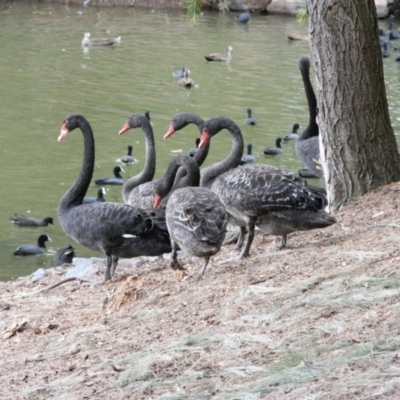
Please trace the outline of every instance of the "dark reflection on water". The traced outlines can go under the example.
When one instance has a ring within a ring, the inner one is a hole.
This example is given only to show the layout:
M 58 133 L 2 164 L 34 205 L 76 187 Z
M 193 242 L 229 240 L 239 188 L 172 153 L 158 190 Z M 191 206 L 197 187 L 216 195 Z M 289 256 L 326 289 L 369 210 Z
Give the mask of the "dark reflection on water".
M 73 244 L 79 256 L 103 256 L 80 247 L 64 234 L 56 218 L 57 202 L 74 181 L 81 167 L 83 145 L 81 133 L 74 131 L 62 143 L 56 143 L 62 121 L 69 113 L 81 113 L 91 122 L 96 137 L 96 161 L 94 177 L 111 175 L 117 159 L 126 154 L 127 145 L 132 143 L 138 163 L 124 168 L 126 179 L 141 170 L 144 160 L 144 142 L 142 131 L 129 131 L 120 138 L 117 133 L 130 113 L 150 110 L 156 136 L 157 154 L 157 178 L 162 175 L 168 163 L 177 151 L 185 152 L 192 148 L 198 133 L 197 128 L 190 127 L 164 142 L 162 137 L 171 117 L 179 112 L 195 112 L 205 119 L 220 114 L 232 118 L 242 129 L 246 144 L 251 142 L 257 162 L 283 166 L 296 171 L 301 167 L 294 150 L 294 142 L 285 143 L 283 154 L 275 157 L 263 156 L 262 149 L 274 145 L 276 137 L 288 133 L 294 123 L 307 124 L 307 106 L 298 68 L 298 60 L 309 53 L 308 42 L 288 42 L 287 34 L 306 31 L 294 18 L 254 15 L 249 26 L 244 27 L 235 23 L 234 15 L 206 12 L 201 16 L 197 27 L 190 27 L 184 12 L 127 8 L 102 8 L 19 2 L 3 4 L 0 10 L 0 26 L 2 53 L 0 82 L 3 95 L 0 110 L 1 163 L 0 244 L 0 279 L 5 280 L 27 275 L 40 267 L 53 267 L 53 254 L 60 247 Z M 394 130 L 398 130 L 400 114 L 398 101 L 399 71 L 393 60 L 389 59 L 384 63 Z M 11 252 L 21 244 L 34 243 L 42 231 L 48 234 L 54 242 L 48 243 L 49 253 L 38 257 L 14 258 Z M 14 226 L 7 220 L 14 212 L 42 217 L 49 215 L 55 217 L 55 226 L 29 229 Z M 219 160 L 227 154 L 231 145 L 230 135 L 226 131 L 214 139 L 206 165 Z M 82 50 L 81 43 L 85 31 L 91 32 L 92 37 L 123 37 L 120 45 Z M 186 90 L 178 86 L 171 71 L 187 65 L 198 88 Z M 213 52 L 223 52 L 228 43 L 235 48 L 230 65 L 206 63 L 204 55 Z M 121 201 L 121 187 L 109 187 L 105 198 L 110 201 Z M 256 127 L 248 127 L 243 124 L 249 106 L 260 124 Z M 87 195 L 95 197 L 97 189 L 93 183 Z

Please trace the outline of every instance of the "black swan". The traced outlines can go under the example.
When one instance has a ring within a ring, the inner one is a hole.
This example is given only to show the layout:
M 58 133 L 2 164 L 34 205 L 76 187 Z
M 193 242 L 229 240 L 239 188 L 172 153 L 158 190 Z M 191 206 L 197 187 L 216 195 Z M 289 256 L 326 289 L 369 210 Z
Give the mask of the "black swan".
M 255 161 L 255 158 L 253 154 L 252 153 L 252 145 L 250 142 L 247 146 L 247 154 L 242 157 L 239 163 L 239 165 L 243 165 L 256 162 Z
M 248 117 L 244 120 L 244 124 L 254 126 L 258 124 L 258 122 L 252 115 L 252 109 L 248 107 L 247 112 Z
M 117 166 L 113 168 L 114 178 L 108 177 L 104 177 L 96 179 L 95 182 L 96 185 L 123 185 L 124 181 L 123 178 L 120 173 L 121 171 L 124 172 L 122 168 L 118 166 Z
M 316 120 L 317 116 L 317 103 L 314 91 L 311 83 L 309 74 L 310 66 L 310 60 L 307 56 L 300 59 L 299 66 L 303 81 L 308 104 L 309 110 L 309 123 L 296 142 L 296 152 L 302 163 L 314 174 L 323 179 L 323 171 L 320 160 L 319 139 L 319 128 Z
M 124 163 L 125 164 L 130 164 L 137 163 L 137 161 L 132 155 L 133 150 L 133 146 L 132 145 L 128 145 L 127 148 L 127 155 L 121 157 L 120 161 Z
M 91 40 L 90 36 L 91 36 L 89 32 L 84 32 L 84 37 L 81 42 L 82 46 L 107 46 L 112 45 L 116 43 L 120 43 L 121 42 L 121 38 L 120 36 L 114 39 L 106 38 L 92 38 Z
M 263 150 L 264 154 L 269 155 L 273 155 L 282 154 L 283 150 L 281 146 L 282 138 L 277 138 L 275 142 L 276 146 L 275 148 L 273 147 L 268 147 Z
M 154 176 L 156 168 L 156 156 L 154 136 L 150 121 L 144 115 L 137 113 L 133 113 L 127 120 L 119 132 L 119 135 L 121 135 L 129 130 L 129 129 L 142 128 L 145 139 L 146 156 L 145 157 L 145 165 L 140 173 L 132 177 L 124 184 L 122 192 L 124 203 L 135 206 L 140 206 L 147 210 L 152 210 L 154 193 L 153 192 L 153 187 L 145 184 L 151 182 Z M 146 197 L 147 201 L 143 201 Z
M 152 126 L 153 126 L 153 124 L 151 120 L 150 113 L 150 112 L 148 109 L 144 114 L 149 121 Z
M 210 187 L 213 192 L 217 194 L 227 211 L 241 228 L 243 234 L 243 227 L 247 227 L 249 232 L 247 242 L 239 258 L 247 257 L 254 237 L 254 232 L 256 225 L 261 231 L 282 237 L 280 248 L 285 247 L 287 234 L 296 231 L 327 227 L 335 222 L 335 219 L 325 212 L 322 208 L 328 203 L 323 189 L 308 186 L 306 181 L 290 171 L 272 166 L 259 164 L 250 164 L 239 168 L 231 169 L 224 173 L 217 175 Z M 204 125 L 200 148 L 223 128 L 227 128 L 233 136 L 242 136 L 234 121 L 221 117 L 209 119 Z
M 177 252 L 179 248 L 194 256 L 205 258 L 205 262 L 200 272 L 200 276 L 203 276 L 211 256 L 216 254 L 220 249 L 225 238 L 228 216 L 222 203 L 214 193 L 206 188 L 198 187 L 200 180 L 200 172 L 197 164 L 190 156 L 184 155 L 173 158 L 164 177 L 155 184 L 155 198 L 154 207 L 157 208 L 163 198 L 167 196 L 173 186 L 176 172 L 181 165 L 187 170 L 187 186 L 175 190 L 170 194 L 166 209 L 166 220 L 171 239 L 172 252 L 171 257 L 171 268 L 176 269 L 183 269 L 177 259 Z
M 83 204 L 87 204 L 97 202 L 104 202 L 106 201 L 104 197 L 104 196 L 106 193 L 105 189 L 102 187 L 97 189 L 97 197 L 93 197 L 85 196 L 83 199 Z
M 233 51 L 233 47 L 231 46 L 227 46 L 225 52 L 225 54 L 217 53 L 213 53 L 205 56 L 205 59 L 210 62 L 224 62 L 229 63 L 232 57 L 231 52 Z
M 51 241 L 50 237 L 44 234 L 43 234 L 39 236 L 37 241 L 37 245 L 33 244 L 29 244 L 18 247 L 13 253 L 15 255 L 26 256 L 40 254 L 45 253 L 47 249 L 46 250 L 45 242 L 47 241 Z
M 46 217 L 41 220 L 33 217 L 21 215 L 22 214 L 14 214 L 10 219 L 12 223 L 19 226 L 28 227 L 43 227 L 49 225 L 47 224 L 52 224 L 53 226 L 53 218 L 51 217 Z
M 300 128 L 300 124 L 297 123 L 293 125 L 292 132 L 283 136 L 282 139 L 283 141 L 296 140 L 297 140 L 299 136 L 298 133 L 298 129 Z
M 77 128 L 81 129 L 84 140 L 84 148 L 83 165 L 76 181 L 60 200 L 58 206 L 58 217 L 64 232 L 78 243 L 92 250 L 103 252 L 107 258 L 107 264 L 104 281 L 108 280 L 113 276 L 119 258 L 132 258 L 140 256 L 157 256 L 171 251 L 170 240 L 165 221 L 154 217 L 141 209 L 130 205 L 111 202 L 98 202 L 90 204 L 82 204 L 83 199 L 90 184 L 93 174 L 95 158 L 95 143 L 92 129 L 88 121 L 82 115 L 70 115 L 64 119 L 58 141 L 62 140 L 70 132 Z
M 188 155 L 191 157 L 192 157 L 197 153 L 199 144 L 200 142 L 200 138 L 196 138 L 195 143 L 196 147 L 192 148 L 188 151 Z
M 241 13 L 235 18 L 237 22 L 242 23 L 247 23 L 250 19 L 250 9 L 246 9 L 246 11 Z
M 70 245 L 67 246 L 59 249 L 56 253 L 54 257 L 54 261 L 56 266 L 60 266 L 67 263 L 68 264 L 72 263 L 73 259 L 76 255 L 75 253 L 75 249 Z

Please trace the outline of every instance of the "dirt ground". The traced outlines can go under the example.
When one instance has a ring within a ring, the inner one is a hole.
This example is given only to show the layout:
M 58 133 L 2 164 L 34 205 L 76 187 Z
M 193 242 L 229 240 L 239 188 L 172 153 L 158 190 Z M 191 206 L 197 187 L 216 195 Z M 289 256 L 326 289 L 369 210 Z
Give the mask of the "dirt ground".
M 235 253 L 234 245 L 227 246 L 216 256 L 201 280 L 195 278 L 203 260 L 187 257 L 182 262 L 189 270 L 186 276 L 170 269 L 168 260 L 151 261 L 136 267 L 118 266 L 115 279 L 105 285 L 94 286 L 83 280 L 72 280 L 49 290 L 50 286 L 63 280 L 66 270 L 61 268 L 54 269 L 42 280 L 33 283 L 31 278 L 0 284 L 0 399 L 233 399 L 238 400 L 273 399 L 400 399 L 400 247 L 400 182 L 384 187 L 356 200 L 337 215 L 337 224 L 323 230 L 296 233 L 289 236 L 287 250 L 271 251 L 273 237 L 257 234 L 249 260 L 222 265 L 217 264 Z M 105 271 L 100 262 L 98 280 Z

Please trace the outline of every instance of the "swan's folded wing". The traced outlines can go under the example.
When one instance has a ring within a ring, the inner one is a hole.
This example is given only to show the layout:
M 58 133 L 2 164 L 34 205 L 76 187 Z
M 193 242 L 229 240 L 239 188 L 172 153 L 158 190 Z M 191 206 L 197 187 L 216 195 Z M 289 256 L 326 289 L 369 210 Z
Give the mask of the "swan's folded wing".
M 216 195 L 208 190 L 204 189 L 196 192 L 192 196 L 190 201 L 186 197 L 184 206 L 173 209 L 172 217 L 175 225 L 179 225 L 186 230 L 188 234 L 195 236 L 198 240 L 210 242 L 219 242 L 221 234 L 225 234 L 228 216 L 223 205 Z
M 213 190 L 224 190 L 223 194 L 224 202 L 228 209 L 233 208 L 244 210 L 245 214 L 255 216 L 264 214 L 269 211 L 278 211 L 288 209 L 306 209 L 312 211 L 316 211 L 322 208 L 326 203 L 326 198 L 323 193 L 323 191 L 308 187 L 305 180 L 299 177 L 290 171 L 274 167 L 256 165 L 242 167 L 243 170 L 235 170 L 235 173 L 228 173 L 220 176 L 213 186 Z

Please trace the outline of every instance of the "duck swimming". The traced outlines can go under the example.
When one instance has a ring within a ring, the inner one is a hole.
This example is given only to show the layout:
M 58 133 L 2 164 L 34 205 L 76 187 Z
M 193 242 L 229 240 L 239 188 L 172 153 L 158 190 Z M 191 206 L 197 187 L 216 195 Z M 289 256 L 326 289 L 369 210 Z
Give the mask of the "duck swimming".
M 121 38 L 120 36 L 114 39 L 104 38 L 90 38 L 91 35 L 90 32 L 84 32 L 84 37 L 81 42 L 82 46 L 108 46 L 112 45 L 116 43 L 121 43 Z
M 219 53 L 212 53 L 208 55 L 205 56 L 205 59 L 209 62 L 224 62 L 229 63 L 232 57 L 231 52 L 232 54 L 233 48 L 232 46 L 227 46 L 225 52 L 225 54 Z

